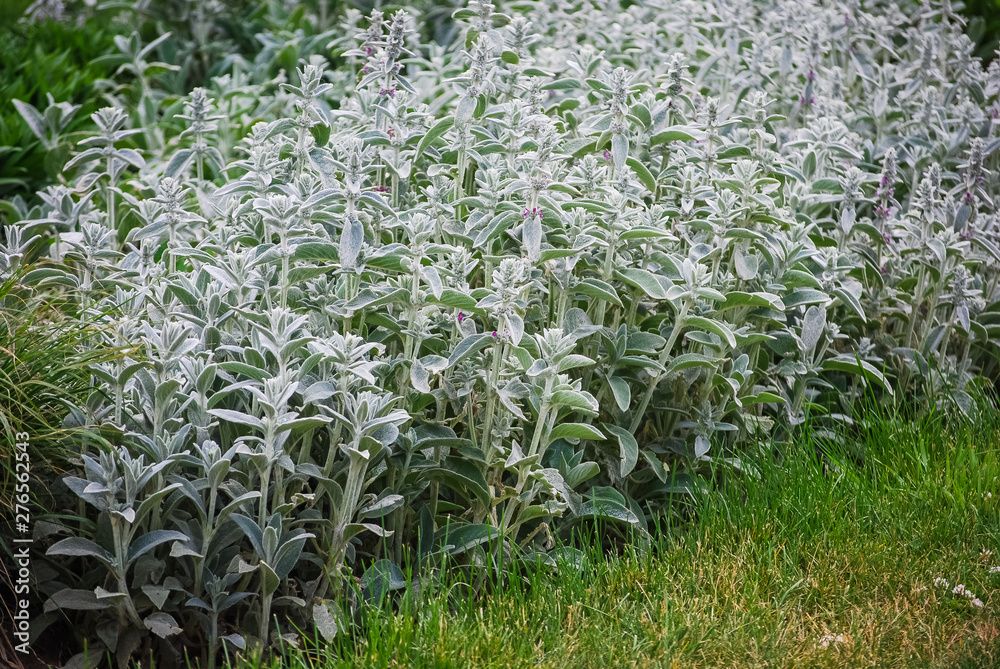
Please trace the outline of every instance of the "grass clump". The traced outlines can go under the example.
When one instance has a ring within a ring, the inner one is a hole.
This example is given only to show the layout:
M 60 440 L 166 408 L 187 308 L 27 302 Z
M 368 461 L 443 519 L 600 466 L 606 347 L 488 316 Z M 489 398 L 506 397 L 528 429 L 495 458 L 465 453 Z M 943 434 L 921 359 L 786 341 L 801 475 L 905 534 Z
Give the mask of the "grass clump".
M 31 445 L 32 494 L 35 502 L 54 479 L 69 468 L 69 461 L 79 452 L 82 433 L 77 425 L 88 411 L 87 402 L 96 391 L 91 379 L 91 366 L 111 359 L 116 354 L 105 347 L 95 348 L 84 345 L 95 332 L 94 326 L 77 319 L 56 299 L 42 299 L 19 281 L 29 274 L 31 266 L 24 266 L 16 270 L 0 283 L 0 484 L 0 503 L 13 509 L 15 466 L 14 449 L 18 434 L 26 434 Z M 50 503 L 39 503 L 39 508 L 52 508 Z

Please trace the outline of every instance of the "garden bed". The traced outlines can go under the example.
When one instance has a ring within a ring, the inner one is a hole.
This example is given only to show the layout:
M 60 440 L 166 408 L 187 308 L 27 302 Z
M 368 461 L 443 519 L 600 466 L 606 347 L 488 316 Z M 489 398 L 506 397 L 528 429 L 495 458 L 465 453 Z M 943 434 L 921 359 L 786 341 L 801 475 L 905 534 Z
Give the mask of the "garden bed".
M 1000 342 L 1000 61 L 985 67 L 950 2 L 835 7 L 826 2 L 725 4 L 667 0 L 643 3 L 479 2 L 448 11 L 432 2 L 366 15 L 335 3 L 241 3 L 236 14 L 209 2 L 102 5 L 43 3 L 31 10 L 96 31 L 66 53 L 81 76 L 28 88 L 14 77 L 0 137 L 14 137 L 4 164 L 0 269 L 6 387 L 4 495 L 31 512 L 8 518 L 14 538 L 30 547 L 31 643 L 59 647 L 59 661 L 106 657 L 108 662 L 270 662 L 318 637 L 334 661 L 477 664 L 507 648 L 516 663 L 663 662 L 933 662 L 994 654 L 990 572 L 995 525 L 995 421 Z M 40 37 L 68 30 L 66 23 L 17 26 Z M 495 637 L 516 616 L 531 634 Z

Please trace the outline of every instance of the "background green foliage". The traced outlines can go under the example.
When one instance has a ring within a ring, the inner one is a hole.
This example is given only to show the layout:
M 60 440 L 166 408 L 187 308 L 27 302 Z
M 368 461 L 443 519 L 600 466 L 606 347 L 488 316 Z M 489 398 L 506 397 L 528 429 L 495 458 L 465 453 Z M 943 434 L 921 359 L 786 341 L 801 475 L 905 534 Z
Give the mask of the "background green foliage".
M 98 58 L 114 49 L 114 27 L 100 22 L 88 22 L 83 30 L 72 24 L 49 21 L 26 24 L 0 18 L 0 197 L 7 198 L 19 193 L 32 193 L 53 182 L 68 157 L 73 133 L 94 127 L 89 115 L 105 104 L 99 94 L 99 80 L 109 77 L 115 68 Z M 67 129 L 68 137 L 53 151 L 46 151 L 10 101 L 17 99 L 43 109 L 48 105 L 48 94 L 57 102 L 71 101 L 83 105 Z
M 275 77 L 282 68 L 292 73 L 299 61 L 298 40 L 315 31 L 306 17 L 307 4 L 298 4 L 289 11 L 281 2 L 253 2 L 249 0 L 226 0 L 211 14 L 198 13 L 210 3 L 191 3 L 184 0 L 158 0 L 148 3 L 101 3 L 94 9 L 77 0 L 67 2 L 64 20 L 20 21 L 29 1 L 0 2 L 0 200 L 20 196 L 28 200 L 46 185 L 65 181 L 58 172 L 68 159 L 72 145 L 95 127 L 90 114 L 109 103 L 107 95 L 121 96 L 135 106 L 142 92 L 135 84 L 138 76 L 114 40 L 136 32 L 144 45 L 167 33 L 169 37 L 158 48 L 157 55 L 177 68 L 174 72 L 152 68 L 146 72 L 163 94 L 174 100 L 231 67 L 234 61 L 253 61 L 263 49 L 257 35 L 266 32 L 283 39 L 270 74 Z M 44 111 L 50 94 L 55 103 L 68 102 L 81 105 L 54 150 L 45 150 L 11 102 L 17 99 Z M 450 9 L 442 8 L 428 26 L 440 25 L 442 15 L 450 20 Z M 327 2 L 330 21 L 342 3 L 337 0 Z
M 976 55 L 988 61 L 996 57 L 995 53 L 1000 41 L 1000 0 L 966 0 L 963 13 L 970 19 L 970 33 L 977 45 Z

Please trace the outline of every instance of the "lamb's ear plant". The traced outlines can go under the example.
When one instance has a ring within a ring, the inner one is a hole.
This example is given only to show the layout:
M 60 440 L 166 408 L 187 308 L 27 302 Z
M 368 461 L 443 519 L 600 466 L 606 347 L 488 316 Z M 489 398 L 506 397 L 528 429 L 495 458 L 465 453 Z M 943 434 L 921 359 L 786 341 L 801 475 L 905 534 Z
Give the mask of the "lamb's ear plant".
M 1000 228 L 996 204 L 1000 68 L 982 69 L 950 13 L 906 1 L 896 11 L 811 2 L 732 17 L 711 3 L 474 3 L 456 10 L 441 44 L 423 44 L 415 25 L 442 12 L 421 2 L 396 13 L 331 17 L 294 2 L 294 12 L 268 6 L 254 60 L 235 56 L 206 67 L 206 26 L 144 44 L 137 36 L 120 39 L 121 84 L 61 172 L 66 182 L 4 206 L 0 278 L 36 289 L 94 325 L 81 345 L 121 349 L 120 357 L 94 364 L 86 395 L 70 416 L 102 436 L 80 446 L 78 470 L 65 479 L 81 521 L 48 550 L 62 569 L 84 575 L 53 583 L 47 608 L 66 610 L 124 664 L 136 652 L 195 653 L 210 667 L 225 653 L 263 652 L 319 631 L 325 639 L 349 632 L 358 610 L 402 588 L 404 571 L 429 584 L 450 566 L 477 586 L 523 559 L 558 565 L 549 550 L 581 524 L 612 523 L 642 536 L 656 517 L 727 476 L 753 476 L 740 453 L 761 438 L 788 449 L 803 422 L 864 424 L 866 401 L 906 410 L 972 409 L 975 391 L 998 377 Z M 75 101 L 37 111 L 18 105 L 44 142 L 60 142 Z M 196 68 L 212 75 L 182 99 L 166 94 Z

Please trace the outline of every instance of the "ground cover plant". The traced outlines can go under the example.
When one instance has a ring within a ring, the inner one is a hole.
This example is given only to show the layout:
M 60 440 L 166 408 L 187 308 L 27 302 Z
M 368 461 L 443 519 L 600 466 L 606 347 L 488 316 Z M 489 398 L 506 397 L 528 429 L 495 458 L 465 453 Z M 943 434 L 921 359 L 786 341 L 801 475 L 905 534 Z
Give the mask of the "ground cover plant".
M 78 471 L 60 480 L 74 497 L 40 538 L 52 563 L 34 633 L 69 620 L 89 658 L 194 657 L 212 667 L 219 657 L 300 643 L 315 627 L 327 641 L 348 635 L 372 602 L 412 580 L 460 573 L 475 591 L 530 564 L 574 565 L 585 555 L 562 540 L 595 523 L 644 540 L 689 500 L 762 474 L 745 450 L 763 441 L 786 453 L 806 420 L 825 440 L 845 440 L 871 422 L 867 405 L 908 412 L 969 412 L 998 376 L 1000 229 L 996 209 L 1000 64 L 984 69 L 950 4 L 751 3 L 720 7 L 702 3 L 473 2 L 435 28 L 436 43 L 420 40 L 421 8 L 336 15 L 268 4 L 291 27 L 259 34 L 260 54 L 217 62 L 206 85 L 181 98 L 169 90 L 194 59 L 136 31 L 116 40 L 120 78 L 52 187 L 7 202 L 0 268 L 26 291 L 61 301 L 66 314 L 93 327 L 79 347 L 119 353 L 91 367 L 93 392 L 70 412 L 66 425 L 94 427 L 78 444 Z M 43 107 L 15 105 L 40 142 L 60 134 L 70 101 Z

